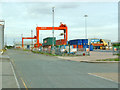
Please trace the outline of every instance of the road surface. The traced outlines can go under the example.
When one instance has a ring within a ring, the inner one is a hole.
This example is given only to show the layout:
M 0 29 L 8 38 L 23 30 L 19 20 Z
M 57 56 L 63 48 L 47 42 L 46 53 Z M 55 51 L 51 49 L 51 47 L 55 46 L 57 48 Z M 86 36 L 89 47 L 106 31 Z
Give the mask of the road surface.
M 95 76 L 88 73 L 117 73 L 118 71 L 118 67 L 117 63 L 88 63 L 71 61 L 63 60 L 59 58 L 56 57 L 43 55 L 39 54 L 35 54 L 31 52 L 18 50 L 8 50 L 7 53 L 10 56 L 11 60 L 13 63 L 18 80 L 19 83 L 21 88 L 118 88 L 118 84 L 114 81 L 111 81 L 111 80 L 98 77 Z

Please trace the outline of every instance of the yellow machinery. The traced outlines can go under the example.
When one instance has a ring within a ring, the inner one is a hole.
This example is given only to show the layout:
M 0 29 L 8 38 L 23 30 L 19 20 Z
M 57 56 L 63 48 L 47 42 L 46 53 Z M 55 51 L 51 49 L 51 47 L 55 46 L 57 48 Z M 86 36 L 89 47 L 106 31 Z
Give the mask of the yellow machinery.
M 108 46 L 108 42 L 107 44 L 103 39 L 100 39 L 100 43 L 101 42 L 105 45 L 103 46 Z

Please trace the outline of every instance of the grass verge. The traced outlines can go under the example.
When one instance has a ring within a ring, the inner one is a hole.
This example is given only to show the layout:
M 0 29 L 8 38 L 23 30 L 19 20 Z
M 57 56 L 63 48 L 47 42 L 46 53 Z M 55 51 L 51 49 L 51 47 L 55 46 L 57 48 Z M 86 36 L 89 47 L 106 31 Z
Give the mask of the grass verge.
M 120 59 L 119 58 L 115 58 L 113 59 L 107 59 L 95 60 L 98 61 L 120 61 Z
M 36 51 L 31 51 L 34 53 L 46 55 L 51 56 L 59 56 L 61 55 L 51 54 L 52 53 L 47 53 Z

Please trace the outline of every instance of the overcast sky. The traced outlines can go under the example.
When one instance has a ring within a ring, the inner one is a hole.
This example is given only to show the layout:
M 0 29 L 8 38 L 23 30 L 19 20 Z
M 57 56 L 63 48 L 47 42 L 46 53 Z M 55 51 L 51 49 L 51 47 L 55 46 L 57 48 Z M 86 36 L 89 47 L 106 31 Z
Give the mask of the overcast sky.
M 60 22 L 61 22 L 65 23 L 68 27 L 68 39 L 78 39 L 85 38 L 85 20 L 84 15 L 87 14 L 88 16 L 87 20 L 88 38 L 100 38 L 109 39 L 113 41 L 117 41 L 118 39 L 118 3 L 116 2 L 29 2 L 13 3 L 15 2 L 10 3 L 9 2 L 5 3 L 0 3 L 0 19 L 4 19 L 6 24 L 5 25 L 5 41 L 9 42 L 7 43 L 9 44 L 13 44 L 13 40 L 18 41 L 22 40 L 20 39 L 22 33 L 23 35 L 23 36 L 27 37 L 31 36 L 31 30 L 33 30 L 35 36 L 36 32 L 36 30 L 35 30 L 37 25 L 41 27 L 52 27 L 52 8 L 54 5 L 55 9 L 55 25 L 57 28 L 60 24 Z M 42 39 L 49 36 L 52 36 L 52 31 L 40 31 L 40 39 L 42 36 Z M 55 36 L 58 38 L 56 39 L 61 39 L 64 37 L 59 36 L 60 33 L 64 31 L 55 31 Z

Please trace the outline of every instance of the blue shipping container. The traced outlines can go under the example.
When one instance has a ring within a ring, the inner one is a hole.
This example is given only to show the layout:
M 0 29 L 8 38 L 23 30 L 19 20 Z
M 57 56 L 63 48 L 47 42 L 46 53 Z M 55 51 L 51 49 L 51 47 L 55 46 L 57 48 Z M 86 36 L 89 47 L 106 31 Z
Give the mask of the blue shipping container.
M 82 39 L 78 39 L 74 40 L 70 40 L 69 43 L 71 45 L 82 45 Z
M 31 48 L 30 47 L 30 45 L 27 45 L 27 49 Z
M 82 40 L 80 40 L 82 39 L 78 40 L 78 45 L 82 45 Z
M 83 45 L 83 48 L 89 48 L 89 45 Z
M 82 39 L 82 44 L 84 45 L 88 45 L 88 39 Z
M 93 51 L 93 45 L 90 45 L 90 51 Z

